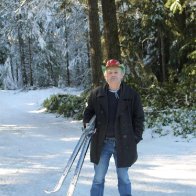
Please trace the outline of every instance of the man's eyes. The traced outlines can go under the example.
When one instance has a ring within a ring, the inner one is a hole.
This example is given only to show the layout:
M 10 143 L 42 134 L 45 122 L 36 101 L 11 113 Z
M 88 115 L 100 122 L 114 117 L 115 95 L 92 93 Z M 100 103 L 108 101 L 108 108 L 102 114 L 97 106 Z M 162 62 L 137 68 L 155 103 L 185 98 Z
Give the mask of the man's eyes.
M 118 74 L 117 70 L 116 72 L 109 72 L 109 74 L 114 74 L 112 73 L 117 74 Z

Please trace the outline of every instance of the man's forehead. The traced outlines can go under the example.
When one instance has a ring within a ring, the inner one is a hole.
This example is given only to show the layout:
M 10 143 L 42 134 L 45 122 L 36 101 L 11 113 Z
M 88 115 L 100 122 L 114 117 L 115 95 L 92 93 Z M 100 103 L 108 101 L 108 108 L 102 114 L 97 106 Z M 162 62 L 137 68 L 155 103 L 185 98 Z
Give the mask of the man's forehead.
M 110 67 L 105 70 L 107 71 L 120 71 L 122 69 L 118 67 Z

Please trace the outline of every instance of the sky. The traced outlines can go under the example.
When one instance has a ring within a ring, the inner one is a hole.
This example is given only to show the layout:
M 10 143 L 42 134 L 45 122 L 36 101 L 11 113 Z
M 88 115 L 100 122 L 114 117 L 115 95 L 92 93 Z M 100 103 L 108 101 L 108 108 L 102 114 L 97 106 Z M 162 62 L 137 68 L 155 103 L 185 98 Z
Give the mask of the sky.
M 46 112 L 42 105 L 43 101 L 52 94 L 65 93 L 79 95 L 82 91 L 74 88 L 57 89 L 59 88 L 42 89 L 27 91 L 21 91 L 17 90 L 13 91 L 4 90 L 0 90 L 0 196 L 46 196 L 45 190 L 53 188 L 60 177 L 67 162 L 77 142 L 81 135 L 82 122 L 60 116 Z M 175 137 L 171 134 L 160 137 L 154 134 L 150 129 L 146 129 L 143 136 L 143 140 L 138 144 L 138 153 L 139 157 L 136 163 L 129 169 L 129 173 L 132 185 L 132 192 L 133 196 L 195 196 L 196 190 L 196 139 L 189 137 L 187 140 L 180 137 Z M 93 178 L 93 165 L 89 159 L 89 152 L 88 150 L 84 163 L 74 194 L 76 196 L 88 196 Z M 118 196 L 117 181 L 114 161 L 112 157 L 106 179 L 104 196 Z M 59 192 L 50 195 L 54 196 L 61 196 L 66 194 L 76 163 L 75 163 Z

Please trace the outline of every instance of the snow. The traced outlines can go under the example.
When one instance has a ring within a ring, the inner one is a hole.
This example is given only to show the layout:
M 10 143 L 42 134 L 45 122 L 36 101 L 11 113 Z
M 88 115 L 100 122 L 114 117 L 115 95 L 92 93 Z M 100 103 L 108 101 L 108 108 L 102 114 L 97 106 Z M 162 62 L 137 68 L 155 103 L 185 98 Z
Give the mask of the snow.
M 82 122 L 58 117 L 54 114 L 48 114 L 41 105 L 44 99 L 48 97 L 52 94 L 61 93 L 67 93 L 79 95 L 81 91 L 71 88 L 63 89 L 53 88 L 27 91 L 13 91 L 0 90 L 0 187 L 0 196 L 46 196 L 45 189 L 51 189 L 56 183 L 60 176 L 69 157 L 81 134 L 81 130 Z M 186 140 L 179 137 L 177 138 L 170 135 L 162 137 L 152 137 L 151 131 L 147 129 L 144 134 L 144 140 L 138 146 L 139 159 L 134 166 L 130 168 L 129 172 L 132 183 L 133 196 L 162 196 L 166 195 L 179 196 L 193 196 L 196 192 L 196 143 L 194 138 Z M 88 196 L 93 176 L 93 165 L 89 160 L 89 151 L 86 157 L 74 195 L 83 196 Z M 111 159 L 109 170 L 106 179 L 105 196 L 115 196 L 119 195 L 117 189 L 117 182 L 114 163 L 113 159 Z M 72 170 L 59 192 L 51 194 L 55 196 L 65 195 L 74 169 Z

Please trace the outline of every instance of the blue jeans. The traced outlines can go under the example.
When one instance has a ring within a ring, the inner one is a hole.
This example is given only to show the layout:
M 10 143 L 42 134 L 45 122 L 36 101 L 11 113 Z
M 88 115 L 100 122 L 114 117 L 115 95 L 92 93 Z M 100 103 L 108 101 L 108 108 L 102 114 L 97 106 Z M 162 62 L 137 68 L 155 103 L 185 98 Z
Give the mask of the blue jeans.
M 128 172 L 128 167 L 121 168 L 117 168 L 116 148 L 115 147 L 115 139 L 111 138 L 104 140 L 104 144 L 100 159 L 100 160 L 97 166 L 95 163 L 94 166 L 95 173 L 92 185 L 91 190 L 90 189 L 91 196 L 103 196 L 104 190 L 105 175 L 106 175 L 108 168 L 110 159 L 113 154 L 115 162 L 118 181 L 118 188 L 120 196 L 131 196 L 131 183 L 129 179 Z

